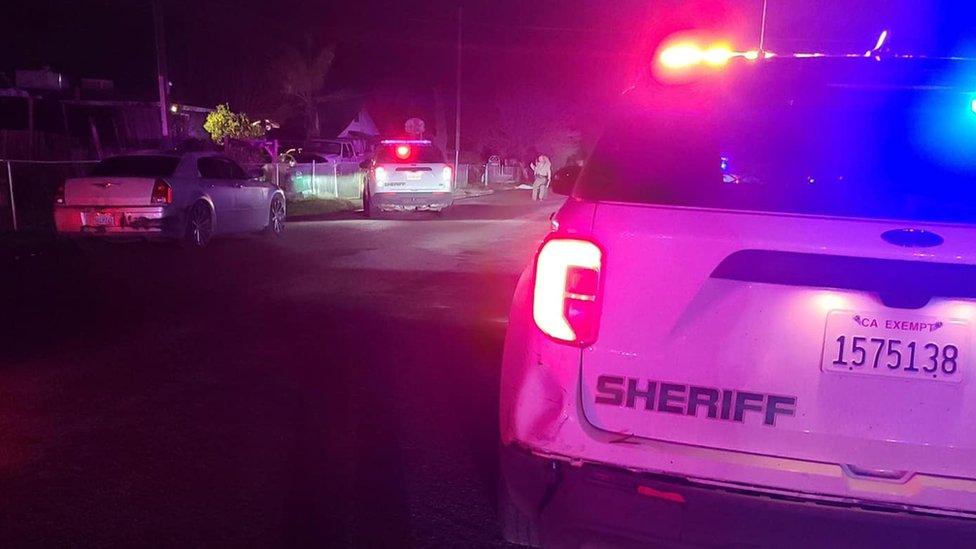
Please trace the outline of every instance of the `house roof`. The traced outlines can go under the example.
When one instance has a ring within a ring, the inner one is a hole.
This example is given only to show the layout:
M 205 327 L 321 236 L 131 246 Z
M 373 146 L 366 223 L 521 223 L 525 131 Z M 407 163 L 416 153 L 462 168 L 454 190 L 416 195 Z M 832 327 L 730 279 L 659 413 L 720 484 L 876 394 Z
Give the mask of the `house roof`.
M 424 120 L 429 137 L 437 134 L 433 92 L 422 92 L 393 88 L 376 90 L 366 103 L 367 108 L 382 136 L 391 138 L 398 137 L 405 137 L 404 123 L 410 118 L 416 117 Z
M 320 125 L 320 135 L 324 138 L 331 138 L 336 137 L 344 131 L 356 118 L 363 108 L 363 100 L 360 98 L 350 98 L 325 102 L 318 105 L 318 109 Z
M 366 110 L 381 135 L 385 137 L 401 137 L 405 136 L 404 125 L 407 119 L 414 117 L 422 118 L 425 122 L 427 130 L 427 138 L 438 134 L 434 92 L 417 92 L 393 88 L 387 89 L 375 90 L 367 96 L 354 93 L 338 91 L 330 94 L 330 98 L 322 101 L 318 106 L 320 137 L 326 139 L 337 137 L 353 123 L 360 112 Z M 283 121 L 280 130 L 273 132 L 273 136 L 282 139 L 300 140 L 305 138 L 305 120 L 303 114 L 297 114 Z
M 362 96 L 337 93 L 333 97 L 321 101 L 317 106 L 319 118 L 320 131 L 319 138 L 326 139 L 338 137 L 349 125 L 353 123 L 359 113 L 363 110 L 365 102 Z M 271 132 L 272 136 L 280 139 L 291 140 L 302 140 L 306 138 L 305 118 L 304 113 L 296 113 L 281 122 L 280 129 Z

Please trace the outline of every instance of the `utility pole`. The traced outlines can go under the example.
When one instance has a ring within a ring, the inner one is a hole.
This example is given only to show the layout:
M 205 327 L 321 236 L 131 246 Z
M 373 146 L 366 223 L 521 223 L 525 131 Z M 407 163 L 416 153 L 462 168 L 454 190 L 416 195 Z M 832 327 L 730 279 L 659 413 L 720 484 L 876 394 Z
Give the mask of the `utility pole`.
M 456 107 L 455 130 L 455 152 L 453 176 L 454 178 L 453 187 L 457 190 L 457 181 L 459 169 L 460 140 L 461 122 L 461 93 L 462 71 L 462 7 L 459 3 L 458 10 L 457 49 L 456 84 Z
M 161 132 L 164 142 L 168 139 L 169 135 L 168 110 L 169 110 L 168 99 L 168 80 L 166 62 L 165 37 L 163 22 L 163 12 L 161 4 L 161 0 L 152 0 L 152 11 L 154 23 L 155 48 L 156 52 L 157 78 L 160 114 Z
M 760 35 L 759 42 L 759 50 L 760 58 L 764 58 L 765 50 L 765 44 L 767 20 L 767 16 L 768 0 L 763 0 L 762 8 L 761 21 Z

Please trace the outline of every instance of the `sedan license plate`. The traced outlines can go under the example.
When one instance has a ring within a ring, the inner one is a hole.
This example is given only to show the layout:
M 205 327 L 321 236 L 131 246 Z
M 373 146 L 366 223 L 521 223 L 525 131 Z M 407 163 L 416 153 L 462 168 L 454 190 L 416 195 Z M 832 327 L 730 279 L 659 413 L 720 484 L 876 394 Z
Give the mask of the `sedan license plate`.
M 892 315 L 888 313 L 868 313 L 848 311 L 832 311 L 827 316 L 821 371 L 864 375 L 949 382 L 961 382 L 968 363 L 970 347 L 969 326 L 965 322 L 926 317 Z
M 93 226 L 115 226 L 115 216 L 111 213 L 106 213 L 96 212 L 87 215 L 86 218 L 87 224 Z

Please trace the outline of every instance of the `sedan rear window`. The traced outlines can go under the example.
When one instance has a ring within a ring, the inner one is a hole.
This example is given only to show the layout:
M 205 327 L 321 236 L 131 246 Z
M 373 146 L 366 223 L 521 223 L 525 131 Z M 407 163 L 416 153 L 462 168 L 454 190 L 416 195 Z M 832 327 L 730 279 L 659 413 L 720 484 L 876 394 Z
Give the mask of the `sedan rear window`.
M 97 177 L 171 177 L 179 162 L 179 158 L 171 156 L 157 155 L 133 155 L 108 158 L 98 163 L 92 170 L 90 175 Z
M 859 74 L 857 86 L 831 80 L 832 71 L 793 86 L 782 73 L 773 72 L 774 78 L 749 82 L 738 81 L 717 97 L 695 97 L 709 108 L 661 109 L 652 101 L 631 103 L 602 136 L 573 193 L 585 199 L 696 207 L 838 216 L 976 223 L 976 114 L 972 109 L 972 95 L 941 86 L 904 85 L 893 77 L 875 85 L 867 74 Z

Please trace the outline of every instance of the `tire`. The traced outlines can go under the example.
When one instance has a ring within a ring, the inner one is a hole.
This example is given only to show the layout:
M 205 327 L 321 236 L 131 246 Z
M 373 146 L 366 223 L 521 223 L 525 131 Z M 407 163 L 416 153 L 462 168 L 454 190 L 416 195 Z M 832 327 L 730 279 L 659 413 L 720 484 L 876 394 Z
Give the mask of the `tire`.
M 538 525 L 534 520 L 519 509 L 513 502 L 503 479 L 499 479 L 498 506 L 499 519 L 503 540 L 516 545 L 528 547 L 542 547 Z
M 209 243 L 213 235 L 214 224 L 213 217 L 213 213 L 209 205 L 203 201 L 198 201 L 191 206 L 187 213 L 187 221 L 186 230 L 184 236 L 184 245 L 191 248 L 203 248 Z
M 286 216 L 286 206 L 284 198 L 280 195 L 275 195 L 272 199 L 269 210 L 268 226 L 263 231 L 265 235 L 272 236 L 279 236 L 284 232 Z

